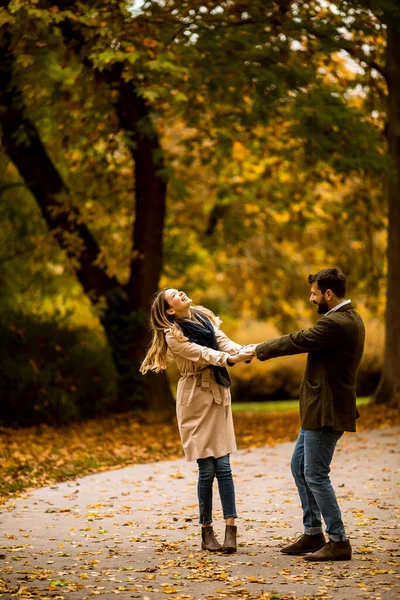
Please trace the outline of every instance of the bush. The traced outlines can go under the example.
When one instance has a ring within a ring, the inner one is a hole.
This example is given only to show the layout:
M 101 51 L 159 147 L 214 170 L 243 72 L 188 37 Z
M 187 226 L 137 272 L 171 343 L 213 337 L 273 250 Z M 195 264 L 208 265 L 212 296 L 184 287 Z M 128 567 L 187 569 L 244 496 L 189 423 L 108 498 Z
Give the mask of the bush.
M 14 312 L 0 315 L 0 423 L 4 425 L 18 425 L 23 426 L 41 423 L 64 423 L 104 413 L 115 398 L 116 377 L 108 348 L 98 333 L 84 327 L 71 327 L 57 315 L 50 317 L 41 317 Z
M 260 362 L 255 360 L 249 365 L 237 365 L 237 369 L 230 371 L 232 382 L 232 400 L 239 402 L 253 402 L 267 400 L 282 400 L 298 398 L 299 394 L 299 388 L 305 364 L 305 355 L 296 355 L 298 356 L 283 357 L 277 358 L 270 361 Z

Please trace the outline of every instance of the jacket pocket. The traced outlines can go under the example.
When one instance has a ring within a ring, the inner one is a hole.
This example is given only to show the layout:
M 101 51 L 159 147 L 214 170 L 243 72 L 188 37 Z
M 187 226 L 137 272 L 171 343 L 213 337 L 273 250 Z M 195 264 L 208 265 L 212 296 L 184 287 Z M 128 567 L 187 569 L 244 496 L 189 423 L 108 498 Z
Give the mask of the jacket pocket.
M 196 386 L 196 377 L 191 377 L 185 380 L 177 396 L 177 400 L 180 405 L 186 406 L 190 405 L 194 395 L 194 391 Z

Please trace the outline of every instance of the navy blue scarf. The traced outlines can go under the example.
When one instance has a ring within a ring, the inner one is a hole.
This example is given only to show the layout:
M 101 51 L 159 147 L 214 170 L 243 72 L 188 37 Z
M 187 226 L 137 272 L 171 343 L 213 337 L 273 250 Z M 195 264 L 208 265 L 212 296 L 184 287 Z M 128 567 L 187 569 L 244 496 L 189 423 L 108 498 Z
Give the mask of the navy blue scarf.
M 200 320 L 202 324 L 197 323 L 196 321 L 184 320 L 177 322 L 184 334 L 190 341 L 202 346 L 217 350 L 218 350 L 218 346 L 214 330 L 211 321 L 204 315 L 196 313 L 196 317 Z M 225 367 L 221 367 L 210 365 L 214 374 L 216 382 L 226 388 L 230 388 L 231 382 L 228 371 Z

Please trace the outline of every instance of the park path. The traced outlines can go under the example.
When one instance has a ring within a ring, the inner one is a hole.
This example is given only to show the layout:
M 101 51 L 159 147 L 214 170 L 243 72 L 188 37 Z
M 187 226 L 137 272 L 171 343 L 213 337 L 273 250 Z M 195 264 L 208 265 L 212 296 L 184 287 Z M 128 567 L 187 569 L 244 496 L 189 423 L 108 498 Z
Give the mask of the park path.
M 339 443 L 332 467 L 332 480 L 337 493 L 354 553 L 352 562 L 309 564 L 301 558 L 281 555 L 279 548 L 286 540 L 302 530 L 300 508 L 289 465 L 293 443 L 239 451 L 232 457 L 240 518 L 237 523 L 240 536 L 238 553 L 234 555 L 211 555 L 200 550 L 196 497 L 196 464 L 178 460 L 133 466 L 84 477 L 78 480 L 36 490 L 2 507 L 0 511 L 0 590 L 5 598 L 53 598 L 59 600 L 82 600 L 94 597 L 187 600 L 227 598 L 231 597 L 247 599 L 270 598 L 290 599 L 294 598 L 391 600 L 400 597 L 399 545 L 400 489 L 400 427 L 344 435 Z M 222 539 L 223 525 L 219 502 L 216 498 L 215 528 Z

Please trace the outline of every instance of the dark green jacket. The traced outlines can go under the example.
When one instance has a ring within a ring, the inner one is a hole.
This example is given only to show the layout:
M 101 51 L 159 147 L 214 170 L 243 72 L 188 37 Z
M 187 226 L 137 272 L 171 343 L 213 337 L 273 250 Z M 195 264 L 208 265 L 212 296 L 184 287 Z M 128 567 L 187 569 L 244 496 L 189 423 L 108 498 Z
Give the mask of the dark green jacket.
M 365 337 L 365 329 L 362 319 L 350 303 L 343 306 L 336 311 L 319 319 L 314 327 L 277 338 L 257 345 L 256 350 L 257 358 L 262 361 L 279 356 L 308 353 L 307 362 L 300 388 L 300 406 L 301 428 L 306 429 L 316 429 L 326 426 L 342 431 L 356 431 L 356 420 L 359 416 L 356 406 L 356 378 L 363 352 Z

